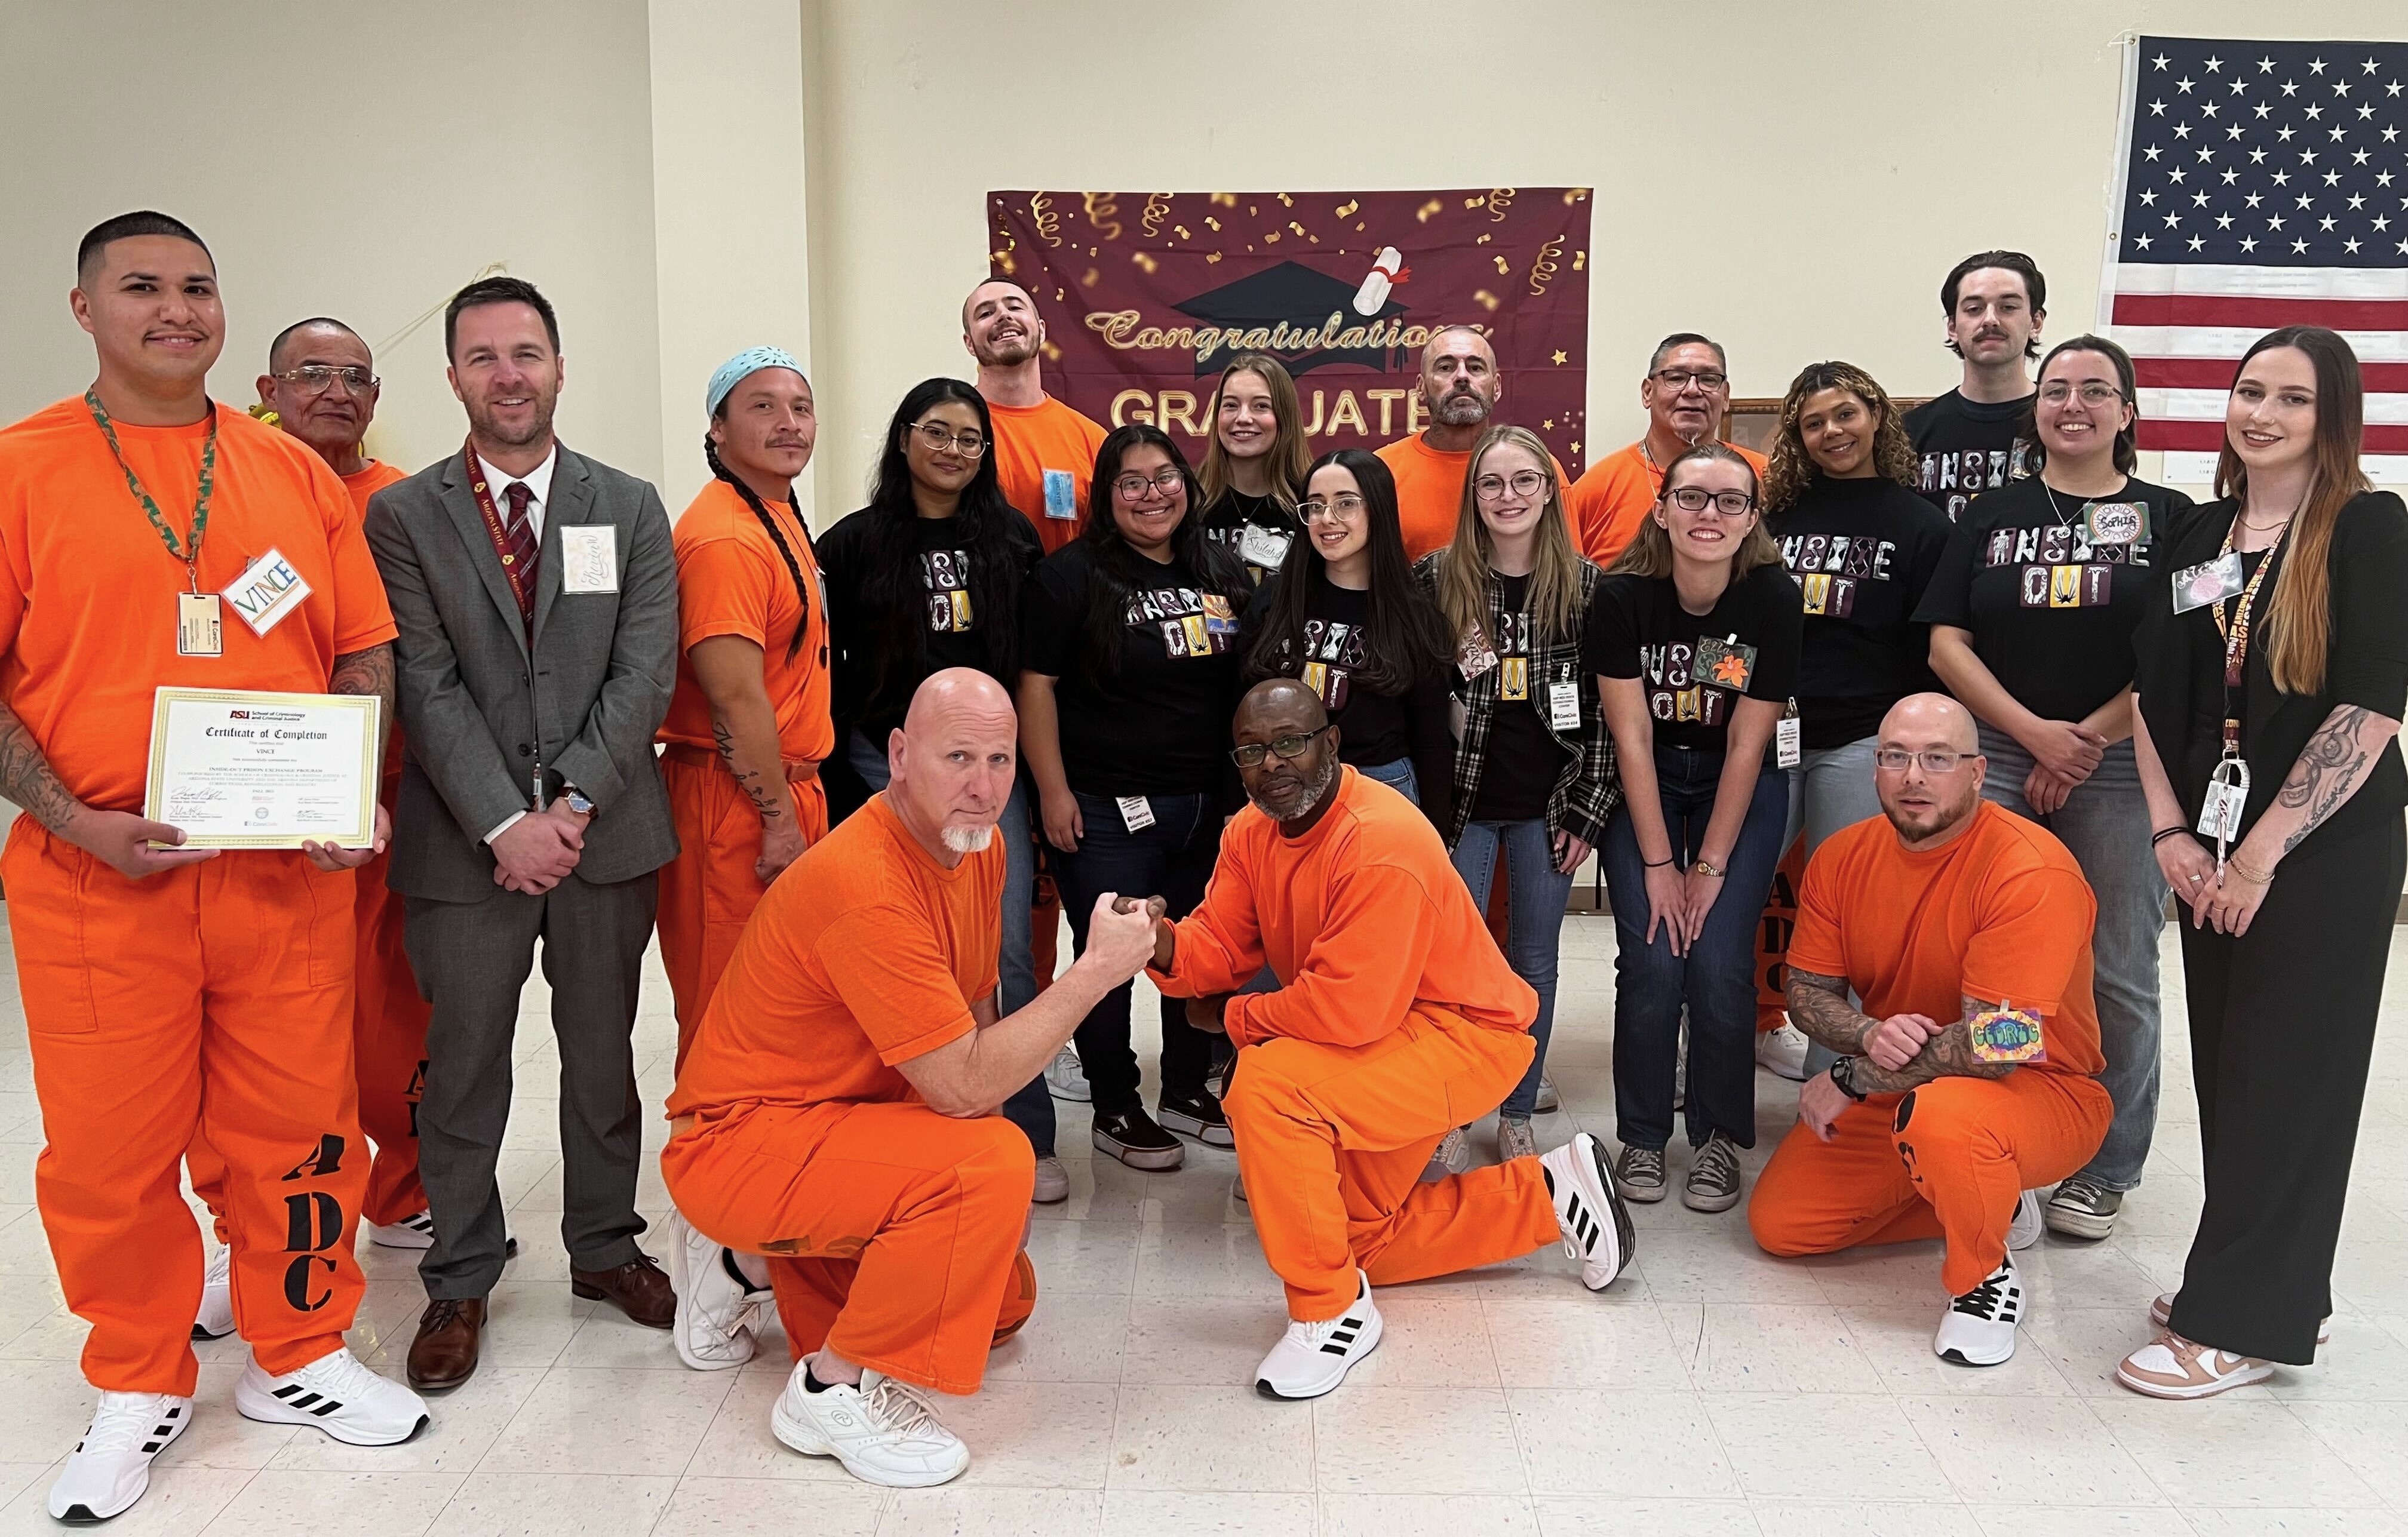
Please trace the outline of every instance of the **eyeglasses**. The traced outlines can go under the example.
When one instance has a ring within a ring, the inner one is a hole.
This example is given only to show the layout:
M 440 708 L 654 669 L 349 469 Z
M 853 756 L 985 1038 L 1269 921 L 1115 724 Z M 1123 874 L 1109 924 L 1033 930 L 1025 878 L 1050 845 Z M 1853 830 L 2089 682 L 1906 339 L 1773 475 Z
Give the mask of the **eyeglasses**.
M 2100 407 L 2124 398 L 2121 389 L 2101 382 L 2092 381 L 2079 386 L 2080 400 L 2086 406 Z M 2063 381 L 2055 381 L 2041 386 L 2038 395 L 2042 402 L 2061 407 L 2074 393 L 2074 387 Z
M 1299 504 L 1297 510 L 1300 518 L 1309 521 L 1325 515 L 1342 523 L 1352 523 L 1361 515 L 1366 505 L 1365 499 L 1357 494 L 1340 494 L 1328 499 L 1309 499 Z
M 1150 478 L 1141 474 L 1132 473 L 1120 476 L 1112 482 L 1114 490 L 1124 500 L 1133 502 L 1142 497 L 1150 487 L 1166 496 L 1183 486 L 1185 476 L 1176 467 L 1167 467 Z
M 1665 492 L 1664 498 L 1680 510 L 1693 513 L 1703 512 L 1711 507 L 1722 516 L 1737 518 L 1745 515 L 1756 506 L 1756 497 L 1750 494 L 1734 491 L 1709 492 L 1700 487 L 1684 486 Z
M 378 386 L 380 380 L 369 370 L 355 366 L 337 367 L 309 364 L 284 371 L 274 377 L 298 387 L 302 394 L 311 395 L 323 394 L 338 378 L 353 395 L 363 395 Z
M 1548 484 L 1548 479 L 1541 471 L 1525 470 L 1514 473 L 1510 479 L 1493 474 L 1484 474 L 1475 480 L 1473 487 L 1477 498 L 1482 501 L 1494 502 L 1503 499 L 1510 489 L 1513 495 L 1526 498 L 1540 496 Z
M 1677 393 L 1694 384 L 1702 391 L 1712 393 L 1722 390 L 1729 382 L 1725 372 L 1669 368 L 1657 371 L 1650 377 Z
M 1953 773 L 1965 759 L 1979 754 L 1969 754 L 1944 750 L 1929 750 L 1914 753 L 1901 749 L 1887 748 L 1875 751 L 1874 761 L 1880 769 L 1894 772 L 1902 772 L 1918 762 L 1926 773 L 1937 777 Z
M 1280 737 L 1266 744 L 1248 744 L 1236 747 L 1229 754 L 1231 760 L 1240 768 L 1254 768 L 1263 763 L 1267 753 L 1276 754 L 1282 759 L 1292 760 L 1300 756 L 1313 740 L 1331 728 L 1327 724 L 1324 726 L 1309 732 Z
M 937 422 L 924 422 L 915 424 L 914 430 L 931 452 L 939 452 L 952 451 L 967 458 L 979 458 L 987 447 L 984 438 L 975 430 L 967 430 L 956 434 Z

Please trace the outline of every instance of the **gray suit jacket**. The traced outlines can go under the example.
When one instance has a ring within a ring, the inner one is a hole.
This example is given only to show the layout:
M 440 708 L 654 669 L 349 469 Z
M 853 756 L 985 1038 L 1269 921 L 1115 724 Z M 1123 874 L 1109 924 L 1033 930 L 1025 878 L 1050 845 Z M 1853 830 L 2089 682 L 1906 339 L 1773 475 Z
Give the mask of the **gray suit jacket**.
M 532 646 L 458 452 L 372 497 L 366 527 L 395 619 L 400 723 L 406 745 L 387 884 L 401 895 L 472 902 L 493 896 L 494 857 L 480 840 L 513 812 L 530 809 L 533 773 L 541 765 L 547 799 L 570 783 L 597 804 L 575 876 L 594 884 L 627 881 L 665 865 L 679 850 L 652 745 L 674 687 L 679 615 L 670 523 L 653 486 L 562 447 L 546 505 Z M 620 591 L 610 594 L 564 594 L 560 528 L 587 524 L 615 524 Z

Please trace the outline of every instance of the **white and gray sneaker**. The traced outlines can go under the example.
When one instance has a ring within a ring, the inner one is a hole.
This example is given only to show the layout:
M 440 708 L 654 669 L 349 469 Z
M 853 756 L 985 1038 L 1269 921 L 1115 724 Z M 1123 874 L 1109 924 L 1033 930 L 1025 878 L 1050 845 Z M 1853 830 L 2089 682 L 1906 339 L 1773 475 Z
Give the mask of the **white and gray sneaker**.
M 1555 1206 L 1565 1252 L 1582 1262 L 1584 1285 L 1592 1291 L 1603 1291 L 1622 1271 L 1635 1253 L 1635 1232 L 1601 1144 L 1591 1133 L 1581 1131 L 1562 1146 L 1541 1156 L 1539 1161 Z
M 2034 1190 L 2020 1191 L 2007 1241 L 2010 1251 L 2020 1252 L 2028 1249 L 2038 1243 L 2043 1230 L 2043 1214 L 2039 1193 Z
M 1561 1108 L 1560 1094 L 1551 1079 L 1543 1071 L 1533 1102 L 1533 1113 L 1556 1113 Z
M 338 1442 L 356 1446 L 382 1446 L 407 1443 L 429 1423 L 427 1405 L 414 1391 L 368 1369 L 346 1348 L 340 1347 L 294 1372 L 272 1376 L 251 1358 L 235 1387 L 236 1409 L 245 1417 L 266 1423 L 315 1426 Z
M 753 1357 L 764 1314 L 774 1300 L 766 1280 L 757 1281 L 743 1270 L 744 1257 L 698 1231 L 673 1208 L 669 1224 L 673 1287 L 677 1301 L 672 1331 L 679 1357 L 690 1367 L 703 1372 L 740 1367 Z
M 1383 1335 L 1383 1321 L 1372 1299 L 1368 1274 L 1358 1271 L 1358 1295 L 1354 1304 L 1338 1318 L 1314 1322 L 1290 1321 L 1284 1333 L 1257 1368 L 1255 1388 L 1261 1396 L 1278 1400 L 1308 1400 L 1326 1395 L 1340 1386 L 1350 1369 L 1375 1349 Z
M 1991 1366 L 2004 1363 L 2014 1354 L 2016 1328 L 2025 1313 L 2026 1293 L 2012 1250 L 1989 1277 L 1971 1291 L 1954 1299 L 1942 1317 L 1934 1342 L 1935 1354 L 1944 1360 L 1966 1366 Z
M 1467 1131 L 1460 1127 L 1450 1128 L 1442 1137 L 1419 1177 L 1420 1183 L 1436 1183 L 1467 1171 L 1470 1166 L 1471 1153 Z
M 230 1274 L 231 1250 L 228 1245 L 215 1245 L 207 1263 L 203 1294 L 193 1331 L 193 1338 L 212 1340 L 224 1337 L 234 1331 L 236 1325 L 231 1300 Z
M 1032 1199 L 1033 1204 L 1054 1204 L 1066 1200 L 1069 1192 L 1069 1184 L 1066 1168 L 1058 1156 L 1050 1155 L 1038 1157 L 1035 1161 Z
M 379 1224 L 363 1218 L 360 1224 L 373 1244 L 383 1247 L 408 1250 L 424 1250 L 433 1247 L 435 1229 L 429 1210 L 422 1209 L 406 1215 L 390 1224 Z
M 1684 1202 L 1692 1210 L 1707 1213 L 1726 1212 L 1739 1201 L 1742 1185 L 1742 1174 L 1735 1144 L 1720 1129 L 1711 1133 L 1707 1142 L 1694 1150 L 1690 1171 L 1684 1179 Z
M 1500 1114 L 1496 1125 L 1499 1163 L 1510 1162 L 1518 1157 L 1537 1156 L 1538 1149 L 1530 1119 L 1526 1117 L 1511 1117 Z
M 1614 1167 L 1613 1182 L 1622 1199 L 1645 1203 L 1660 1201 L 1666 1193 L 1667 1182 L 1664 1150 L 1625 1146 Z
M 807 1386 L 810 1357 L 795 1365 L 787 1385 L 772 1408 L 771 1428 L 779 1442 L 807 1456 L 833 1457 L 853 1476 L 870 1484 L 890 1487 L 924 1487 L 943 1484 L 959 1475 L 971 1460 L 966 1444 L 940 1422 L 924 1389 L 873 1371 L 865 1371 L 859 1386 L 829 1385 L 813 1393 Z
M 110 1519 L 130 1508 L 147 1491 L 151 1459 L 184 1432 L 192 1417 L 193 1399 L 175 1395 L 103 1391 L 87 1432 L 73 1450 L 49 1493 L 47 1508 L 51 1518 L 77 1526 Z
M 1806 1062 L 1812 1042 L 1796 1026 L 1785 1021 L 1773 1029 L 1757 1033 L 1754 1054 L 1759 1066 L 1784 1079 L 1800 1082 L 1807 1078 Z
M 2064 1236 L 2091 1240 L 2104 1239 L 2112 1234 L 2125 1195 L 2111 1191 L 2077 1174 L 2060 1183 L 2049 1199 L 2044 1214 L 2047 1227 Z
M 1066 1043 L 1045 1070 L 1043 1074 L 1050 1096 L 1054 1099 L 1073 1102 L 1092 1102 L 1092 1091 L 1086 1080 L 1082 1063 L 1074 1048 Z

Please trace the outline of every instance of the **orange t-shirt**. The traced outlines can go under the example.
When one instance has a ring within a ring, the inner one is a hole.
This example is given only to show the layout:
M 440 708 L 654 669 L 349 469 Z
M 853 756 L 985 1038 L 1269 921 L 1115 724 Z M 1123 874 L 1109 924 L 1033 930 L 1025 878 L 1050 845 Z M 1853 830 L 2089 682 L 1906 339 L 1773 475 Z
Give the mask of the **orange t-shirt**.
M 370 499 L 376 492 L 408 478 L 408 474 L 389 463 L 370 460 L 360 470 L 340 477 L 364 522 Z M 403 737 L 396 709 L 394 718 L 386 722 L 387 749 L 382 771 L 386 785 L 385 800 L 388 811 L 393 810 L 394 789 L 403 761 Z
M 1005 851 L 999 839 L 948 870 L 901 825 L 881 793 L 810 848 L 768 889 L 745 927 L 696 1032 L 666 1107 L 669 1117 L 747 1101 L 806 1106 L 830 1101 L 894 1101 L 918 1098 L 894 1066 L 946 1045 L 977 1027 L 969 1005 L 996 990 Z
M 1592 464 L 1571 489 L 1566 499 L 1567 517 L 1584 555 L 1602 567 L 1610 565 L 1635 538 L 1642 519 L 1660 493 L 1662 472 L 1647 459 L 1642 438 Z M 1767 470 L 1766 457 L 1737 444 L 1727 444 L 1749 462 L 1760 480 Z
M 1816 851 L 1806 870 L 1787 958 L 1790 969 L 1846 979 L 1873 1018 L 1914 1013 L 1945 1024 L 1961 1018 L 1963 997 L 2002 1002 L 2041 1015 L 2045 1059 L 2026 1064 L 2032 1070 L 2094 1076 L 2104 1069 L 2093 994 L 2091 933 L 2098 905 L 2079 866 L 2061 842 L 2042 827 L 1984 800 L 1971 827 L 1937 850 L 1907 852 L 1885 818 L 1871 818 L 1836 833 Z
M 1050 395 L 1040 406 L 1022 408 L 987 403 L 996 438 L 993 448 L 1000 487 L 1006 499 L 1030 520 L 1047 554 L 1075 539 L 1084 520 L 1096 454 L 1107 434 L 1102 426 Z
M 811 593 L 807 623 L 793 575 L 767 531 L 735 487 L 716 479 L 704 486 L 673 527 L 680 599 L 680 643 L 675 691 L 657 740 L 710 749 L 715 746 L 710 705 L 693 670 L 689 651 L 704 639 L 738 635 L 762 647 L 765 685 L 777 720 L 781 755 L 789 761 L 823 761 L 834 752 L 835 735 L 831 719 L 825 586 L 812 550 L 790 504 L 766 502 Z M 789 650 L 798 625 L 805 625 L 801 647 Z
M 1274 821 L 1251 803 L 1223 831 L 1216 868 L 1203 903 L 1178 926 L 1171 974 L 1152 973 L 1160 990 L 1172 997 L 1233 993 L 1225 1016 L 1230 1040 L 1239 1045 L 1285 1036 L 1341 1046 L 1364 1045 L 1398 1028 L 1410 1011 L 1442 1013 L 1488 1028 L 1524 1032 L 1537 1018 L 1538 995 L 1509 967 L 1428 819 L 1405 797 L 1349 767 L 1341 769 L 1336 802 L 1303 838 L 1285 838 Z M 1271 993 L 1237 993 L 1268 964 L 1283 984 Z
M 1471 451 L 1449 452 L 1431 449 L 1417 433 L 1383 446 L 1375 453 L 1388 467 L 1396 481 L 1400 524 L 1409 561 L 1451 544 L 1461 516 L 1465 480 Z M 1567 483 L 1566 471 L 1550 454 L 1559 487 Z
M 308 446 L 222 403 L 215 407 L 219 434 L 212 500 L 197 567 L 201 592 L 222 592 L 271 550 L 287 561 L 310 592 L 264 636 L 254 635 L 230 601 L 222 601 L 222 656 L 178 655 L 176 595 L 190 590 L 186 566 L 166 552 L 80 396 L 57 403 L 0 432 L 0 697 L 25 724 L 64 785 L 87 805 L 139 812 L 143 804 L 154 689 L 162 685 L 325 693 L 336 657 L 393 640 L 396 632 L 358 513 L 342 482 Z M 113 424 L 125 458 L 181 544 L 191 528 L 207 423 L 154 428 Z

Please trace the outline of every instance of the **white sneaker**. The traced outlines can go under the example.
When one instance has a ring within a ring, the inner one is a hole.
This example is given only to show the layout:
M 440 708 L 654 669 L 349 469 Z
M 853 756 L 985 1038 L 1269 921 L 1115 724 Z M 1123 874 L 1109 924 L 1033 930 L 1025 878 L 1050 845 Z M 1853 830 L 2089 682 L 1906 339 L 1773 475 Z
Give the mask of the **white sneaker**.
M 1583 1130 L 1562 1146 L 1541 1156 L 1540 1162 L 1555 1206 L 1566 1254 L 1582 1261 L 1584 1285 L 1592 1291 L 1602 1291 L 1621 1273 L 1635 1251 L 1635 1232 L 1600 1142 L 1591 1134 Z
M 1092 1102 L 1092 1091 L 1085 1078 L 1082 1066 L 1074 1049 L 1066 1043 L 1045 1070 L 1043 1074 L 1051 1098 L 1076 1102 Z
M 1036 1159 L 1032 1199 L 1035 1204 L 1053 1204 L 1066 1200 L 1069 1192 L 1069 1184 L 1066 1169 L 1058 1156 L 1047 1156 Z
M 2190 1341 L 2170 1331 L 2125 1357 L 2114 1373 L 2120 1384 L 2136 1392 L 2161 1399 L 2186 1400 L 2207 1397 L 2270 1378 L 2274 1371 L 2270 1361 L 2237 1355 Z
M 2010 1251 L 2018 1252 L 2028 1250 L 2040 1241 L 2043 1228 L 2043 1211 L 2039 1193 L 2033 1189 L 2020 1192 L 2007 1241 Z
M 1464 1172 L 1470 1167 L 1471 1152 L 1467 1132 L 1460 1127 L 1449 1128 L 1434 1150 L 1419 1178 L 1420 1183 L 1435 1183 Z
M 1811 1043 L 1810 1039 L 1793 1025 L 1785 1022 L 1773 1029 L 1758 1033 L 1754 1050 L 1758 1065 L 1784 1079 L 1800 1082 L 1807 1078 L 1806 1061 Z
M 1555 1113 L 1560 1110 L 1560 1095 L 1551 1078 L 1542 1072 L 1533 1103 L 1533 1113 Z
M 959 1475 L 969 1464 L 969 1452 L 961 1440 L 942 1425 L 922 1388 L 867 1370 L 859 1386 L 829 1386 L 815 1394 L 805 1390 L 809 1357 L 797 1363 L 771 1413 L 771 1429 L 780 1442 L 806 1455 L 836 1458 L 848 1472 L 866 1482 L 888 1487 L 924 1487 L 942 1484 Z
M 1994 1272 L 1974 1289 L 1953 1300 L 1942 1318 L 1934 1342 L 1935 1352 L 1942 1359 L 1967 1366 L 2000 1365 L 2013 1357 L 2015 1344 L 2015 1329 L 2025 1310 L 2025 1290 L 2011 1251 Z
M 393 1224 L 379 1224 L 363 1219 L 360 1226 L 366 1229 L 371 1243 L 379 1246 L 408 1250 L 424 1250 L 433 1247 L 435 1232 L 430 1212 L 423 1209 L 402 1217 Z
M 317 1427 L 346 1445 L 391 1446 L 412 1440 L 428 1423 L 427 1404 L 413 1391 L 369 1370 L 346 1348 L 340 1347 L 290 1373 L 272 1376 L 251 1359 L 234 1390 L 236 1406 L 241 1415 L 261 1422 Z
M 1255 1388 L 1263 1397 L 1280 1400 L 1308 1400 L 1325 1395 L 1340 1386 L 1349 1369 L 1375 1349 L 1383 1335 L 1383 1321 L 1373 1301 L 1367 1274 L 1358 1271 L 1357 1300 L 1340 1317 L 1320 1322 L 1290 1321 L 1283 1335 L 1257 1368 Z
M 1499 1116 L 1496 1125 L 1499 1164 L 1509 1162 L 1518 1157 L 1536 1156 L 1538 1152 L 1534 1132 L 1529 1119 Z
M 231 1246 L 218 1245 L 213 1248 L 207 1264 L 203 1295 L 193 1330 L 193 1338 L 212 1340 L 224 1337 L 234 1331 L 236 1325 L 231 1300 L 230 1274 Z
M 49 1493 L 47 1508 L 51 1518 L 72 1524 L 88 1524 L 108 1519 L 130 1508 L 147 1489 L 152 1458 L 185 1431 L 192 1416 L 193 1399 L 175 1395 L 102 1391 L 89 1430 L 73 1450 Z
M 698 1231 L 673 1208 L 669 1223 L 673 1289 L 678 1300 L 672 1331 L 679 1357 L 698 1372 L 738 1368 L 753 1357 L 765 1308 L 773 1300 L 769 1288 L 743 1273 L 737 1254 Z
M 2149 1309 L 2149 1316 L 2154 1326 L 2164 1329 L 2171 1329 L 2171 1316 L 2176 1294 L 2171 1291 L 2160 1294 L 2153 1300 Z M 2321 1348 L 2330 1343 L 2331 1317 L 2328 1316 L 2320 1320 L 2315 1340 L 2316 1345 Z

